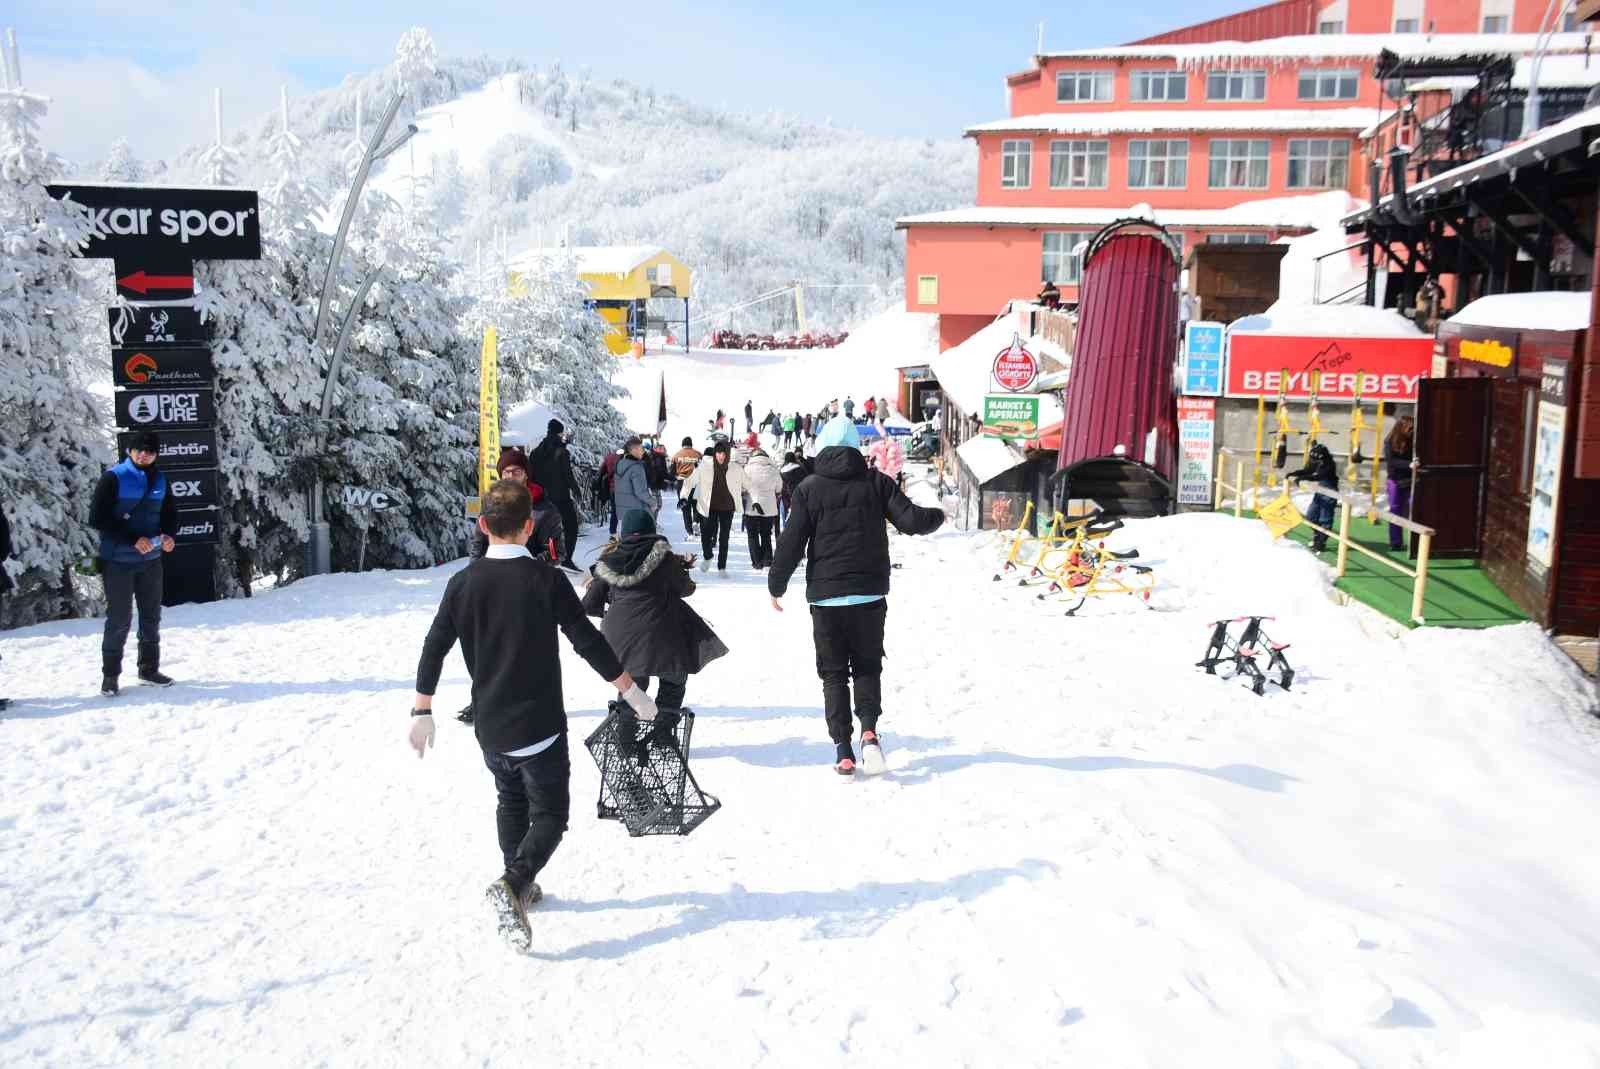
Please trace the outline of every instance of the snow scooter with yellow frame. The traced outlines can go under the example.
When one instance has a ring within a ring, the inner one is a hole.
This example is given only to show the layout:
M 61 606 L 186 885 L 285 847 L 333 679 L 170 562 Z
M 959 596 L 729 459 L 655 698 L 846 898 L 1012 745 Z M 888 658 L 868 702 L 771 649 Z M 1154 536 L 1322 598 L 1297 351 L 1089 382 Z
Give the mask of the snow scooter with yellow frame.
M 1105 553 L 1103 539 L 1123 526 L 1120 519 L 1107 520 L 1102 511 L 1098 510 L 1080 517 L 1069 518 L 1057 510 L 1048 534 L 1039 540 L 1040 552 L 1018 582 L 1018 586 L 1029 586 L 1041 581 L 1054 582 L 1066 571 L 1075 553 L 1080 553 L 1091 540 L 1099 540 L 1100 549 Z M 1118 559 L 1130 559 L 1138 556 L 1137 549 L 1109 554 Z

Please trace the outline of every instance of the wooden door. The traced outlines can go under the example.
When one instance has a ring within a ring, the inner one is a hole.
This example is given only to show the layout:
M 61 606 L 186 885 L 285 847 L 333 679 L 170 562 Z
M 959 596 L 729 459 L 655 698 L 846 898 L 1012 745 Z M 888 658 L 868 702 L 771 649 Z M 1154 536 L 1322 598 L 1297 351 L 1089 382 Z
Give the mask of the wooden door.
M 1433 528 L 1432 556 L 1475 558 L 1481 556 L 1493 380 L 1486 378 L 1423 379 L 1419 385 L 1415 449 L 1418 466 L 1413 486 L 1412 519 Z M 1416 556 L 1417 540 L 1412 537 L 1411 553 Z

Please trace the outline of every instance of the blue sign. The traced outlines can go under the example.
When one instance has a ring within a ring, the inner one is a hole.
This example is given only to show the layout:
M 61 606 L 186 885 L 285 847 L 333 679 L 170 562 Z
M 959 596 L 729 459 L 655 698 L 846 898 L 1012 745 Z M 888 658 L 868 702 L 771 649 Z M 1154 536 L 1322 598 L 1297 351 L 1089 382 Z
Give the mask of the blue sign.
M 1191 321 L 1186 325 L 1183 394 L 1199 396 L 1220 396 L 1222 392 L 1225 327 L 1219 322 Z

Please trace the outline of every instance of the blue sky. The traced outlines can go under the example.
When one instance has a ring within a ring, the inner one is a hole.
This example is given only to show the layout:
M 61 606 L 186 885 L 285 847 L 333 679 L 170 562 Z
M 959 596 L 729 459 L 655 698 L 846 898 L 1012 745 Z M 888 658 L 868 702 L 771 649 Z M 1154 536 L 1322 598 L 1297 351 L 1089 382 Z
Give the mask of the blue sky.
M 543 65 L 558 57 L 569 70 L 588 64 L 599 78 L 623 77 L 710 106 L 781 111 L 887 134 L 955 137 L 963 125 L 1004 115 L 1003 75 L 1027 67 L 1042 18 L 1047 49 L 1115 44 L 1251 6 L 1246 0 L 1134 3 L 1021 4 L 1009 2 L 850 3 L 839 0 L 762 4 L 613 0 L 608 4 L 485 0 L 443 5 L 405 0 L 361 5 L 284 0 L 263 4 L 177 0 L 144 4 L 12 0 L 0 20 L 18 31 L 25 83 L 54 100 L 44 133 L 51 148 L 77 159 L 96 159 L 116 136 L 127 136 L 140 156 L 158 157 L 210 136 L 210 88 L 223 89 L 225 120 L 251 118 L 273 106 L 282 83 L 295 93 L 337 84 L 346 73 L 386 64 L 401 33 L 413 24 L 429 28 L 442 56 L 489 55 Z

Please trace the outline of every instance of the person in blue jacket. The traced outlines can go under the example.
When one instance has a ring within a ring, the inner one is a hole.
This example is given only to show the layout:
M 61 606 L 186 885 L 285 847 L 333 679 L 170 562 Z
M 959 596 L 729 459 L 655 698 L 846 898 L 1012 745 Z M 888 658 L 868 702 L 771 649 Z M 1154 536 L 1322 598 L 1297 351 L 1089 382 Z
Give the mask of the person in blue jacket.
M 160 671 L 160 620 L 163 591 L 163 554 L 173 550 L 177 524 L 176 508 L 165 475 L 158 470 L 159 437 L 149 430 L 133 438 L 127 458 L 106 471 L 95 488 L 89 521 L 101 534 L 98 560 L 107 599 L 107 616 L 102 647 L 103 669 L 102 695 L 117 695 L 123 656 L 136 602 L 138 611 L 138 678 L 143 684 L 167 687 L 174 681 Z

